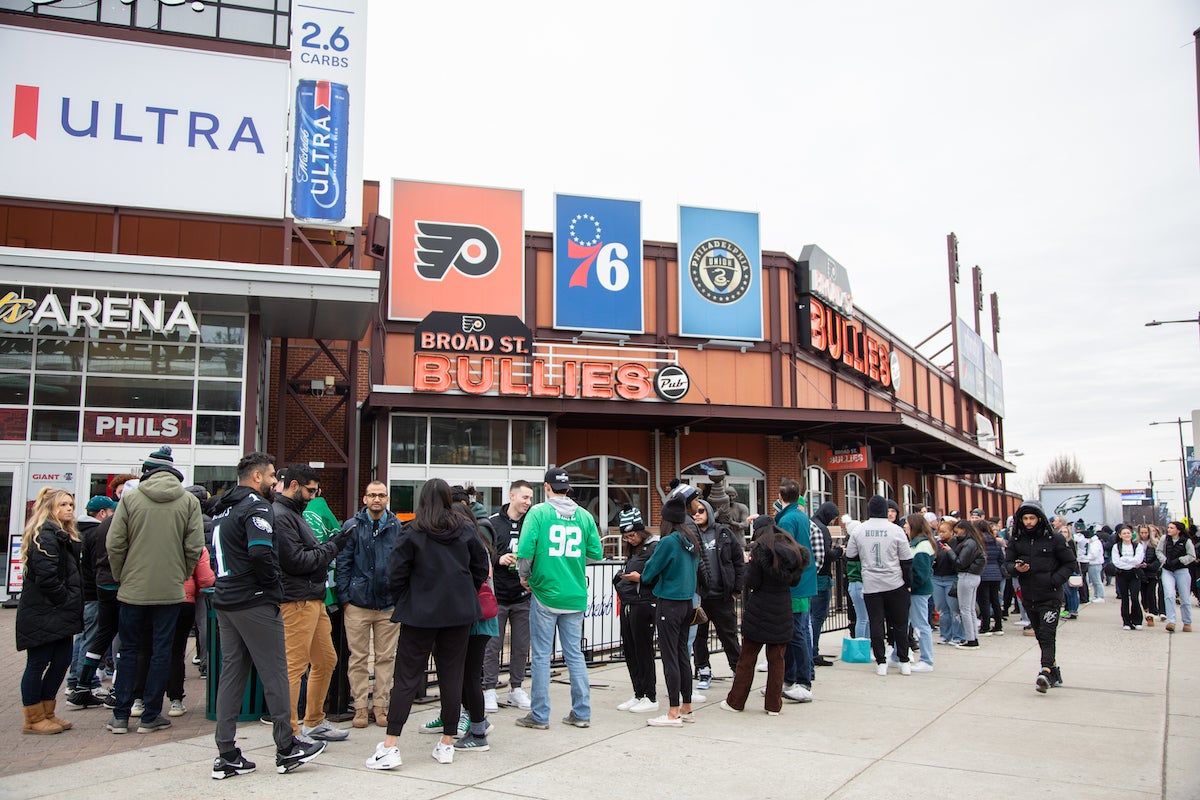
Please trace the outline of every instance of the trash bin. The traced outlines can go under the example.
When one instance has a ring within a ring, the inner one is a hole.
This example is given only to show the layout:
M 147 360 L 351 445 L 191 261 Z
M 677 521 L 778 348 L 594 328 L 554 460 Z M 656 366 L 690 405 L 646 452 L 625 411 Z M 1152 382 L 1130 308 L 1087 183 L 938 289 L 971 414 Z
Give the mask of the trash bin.
M 213 588 L 201 589 L 206 608 L 207 619 L 208 675 L 206 686 L 206 719 L 216 721 L 216 700 L 222 665 L 222 656 L 217 617 L 212 604 Z M 257 669 L 252 666 L 248 677 L 238 718 L 241 722 L 257 720 L 267 712 L 263 688 Z

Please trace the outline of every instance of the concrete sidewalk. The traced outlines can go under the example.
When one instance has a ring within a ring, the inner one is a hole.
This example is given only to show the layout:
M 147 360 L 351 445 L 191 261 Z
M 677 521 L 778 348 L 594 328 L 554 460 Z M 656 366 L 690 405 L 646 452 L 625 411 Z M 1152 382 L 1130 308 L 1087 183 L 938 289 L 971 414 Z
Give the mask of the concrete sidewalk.
M 506 708 L 490 717 L 495 726 L 487 753 L 458 753 L 452 765 L 439 765 L 429 756 L 436 739 L 416 730 L 438 712 L 431 707 L 417 707 L 399 744 L 405 764 L 391 772 L 372 772 L 361 765 L 383 736 L 379 728 L 352 732 L 348 742 L 332 744 L 319 759 L 286 776 L 275 774 L 269 728 L 250 722 L 238 729 L 243 751 L 260 766 L 257 773 L 216 782 L 208 776 L 215 753 L 209 722 L 202 734 L 167 740 L 161 734 L 113 736 L 104 731 L 105 711 L 71 711 L 77 729 L 52 737 L 20 736 L 18 708 L 0 742 L 11 757 L 13 740 L 21 740 L 17 768 L 0 779 L 0 798 L 95 797 L 239 798 L 312 794 L 479 800 L 508 797 L 561 798 L 594 795 L 666 798 L 867 798 L 871 799 L 1019 797 L 1133 800 L 1200 798 L 1200 778 L 1191 758 L 1200 745 L 1200 633 L 1167 635 L 1162 625 L 1133 632 L 1121 630 L 1117 605 L 1111 602 L 1085 607 L 1080 619 L 1063 625 L 1059 635 L 1059 659 L 1067 686 L 1039 696 L 1033 688 L 1039 657 L 1035 640 L 1012 625 L 1004 637 L 985 637 L 974 652 L 935 645 L 935 673 L 876 677 L 872 665 L 842 664 L 819 669 L 813 704 L 786 704 L 781 717 L 766 717 L 756 691 L 742 715 L 719 709 L 728 682 L 716 682 L 696 711 L 697 723 L 678 729 L 646 728 L 645 717 L 614 710 L 631 693 L 624 665 L 592 669 L 592 727 L 577 729 L 556 723 L 569 709 L 567 685 L 552 684 L 552 726 L 547 732 L 517 728 L 512 722 L 521 712 Z M 79 762 L 93 742 L 115 743 L 126 749 Z M 14 692 L 19 673 L 6 658 L 0 666 Z M 70 758 L 70 764 L 40 769 L 49 753 Z M 826 635 L 822 650 L 833 653 L 841 635 Z M 188 717 L 202 718 L 198 690 L 195 709 Z M 0 628 L 12 626 L 10 613 Z

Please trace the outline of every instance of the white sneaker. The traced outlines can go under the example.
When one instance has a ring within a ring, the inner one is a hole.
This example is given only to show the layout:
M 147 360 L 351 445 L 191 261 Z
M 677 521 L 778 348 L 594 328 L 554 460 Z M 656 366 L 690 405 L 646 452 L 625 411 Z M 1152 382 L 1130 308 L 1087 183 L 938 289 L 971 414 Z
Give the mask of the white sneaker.
M 757 665 L 756 670 L 758 672 L 768 672 L 768 662 L 764 659 Z
M 508 695 L 508 705 L 515 706 L 523 710 L 529 710 L 531 707 L 531 699 L 522 687 L 518 687 L 511 690 Z
M 886 663 L 876 664 L 876 674 L 880 676 L 886 676 L 888 668 Z
M 183 703 L 182 699 L 171 701 L 169 711 L 167 712 L 169 717 L 178 717 L 184 715 L 187 710 Z
M 637 696 L 634 696 L 615 707 L 620 711 L 628 711 L 635 705 L 640 702 L 642 698 Z
M 381 742 L 377 746 L 374 754 L 363 763 L 368 769 L 382 770 L 391 769 L 402 765 L 402 761 L 398 747 L 387 747 Z
M 130 717 L 141 717 L 144 711 L 144 701 L 141 699 L 135 699 L 132 705 L 130 712 Z
M 701 703 L 706 702 L 706 696 L 693 691 L 691 699 L 691 703 Z
M 783 697 L 794 702 L 801 703 L 811 702 L 813 698 L 812 691 L 799 684 L 793 684 L 784 688 L 782 693 Z
M 432 758 L 442 764 L 449 764 L 453 762 L 454 754 L 454 749 L 453 745 L 449 745 L 439 741 L 435 746 L 432 752 Z
M 1103 597 L 1095 597 L 1097 598 L 1093 598 L 1091 602 L 1103 604 L 1105 602 L 1105 598 Z
M 658 700 L 652 700 L 644 697 L 639 700 L 627 710 L 632 713 L 644 713 L 657 712 L 660 708 Z
M 910 665 L 910 671 L 914 673 L 925 673 L 934 671 L 933 665 L 923 661 L 919 661 Z
M 912 669 L 912 665 L 908 662 L 901 662 L 899 665 L 900 674 L 904 676 L 911 675 Z
M 672 718 L 665 714 L 660 716 L 647 719 L 647 725 L 655 727 L 682 727 L 683 723 L 682 719 L 678 717 Z
M 495 689 L 488 689 L 483 691 L 484 709 L 486 713 L 498 713 L 497 694 Z

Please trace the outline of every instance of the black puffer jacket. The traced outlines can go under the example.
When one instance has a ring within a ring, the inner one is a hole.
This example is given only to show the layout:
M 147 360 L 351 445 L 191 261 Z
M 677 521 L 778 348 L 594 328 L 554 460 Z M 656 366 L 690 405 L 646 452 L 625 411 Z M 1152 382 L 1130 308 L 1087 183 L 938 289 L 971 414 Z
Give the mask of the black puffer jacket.
M 750 562 L 746 565 L 741 632 L 746 639 L 766 644 L 783 644 L 791 642 L 793 627 L 791 588 L 797 585 L 811 560 L 808 549 L 801 547 L 801 557 L 797 559 L 792 549 L 780 547 L 772 548 L 760 540 L 752 549 Z M 777 563 L 778 573 L 774 568 Z
M 1030 603 L 1041 602 L 1062 602 L 1064 593 L 1063 586 L 1076 568 L 1076 550 L 1060 535 L 1052 531 L 1042 506 L 1034 501 L 1025 501 L 1015 513 L 1014 530 L 1005 553 L 1004 575 L 1019 579 L 1023 599 Z M 1036 526 L 1031 530 L 1026 529 L 1021 520 L 1025 514 L 1035 514 L 1039 518 Z M 1016 570 L 1015 563 L 1018 559 L 1030 564 L 1030 569 L 1023 573 Z
M 16 646 L 18 651 L 71 637 L 83 631 L 83 595 L 78 546 L 65 531 L 48 520 L 39 530 L 27 552 L 23 584 L 16 617 Z
M 653 540 L 647 541 L 633 551 L 620 571 L 613 576 L 613 584 L 622 605 L 640 605 L 654 603 L 655 599 L 650 587 L 639 581 L 635 582 L 626 580 L 622 577 L 625 573 L 636 572 L 641 573 L 657 545 L 659 540 L 656 535 Z
M 337 545 L 331 541 L 323 544 L 319 543 L 303 515 L 303 507 L 300 501 L 278 493 L 273 504 L 275 519 L 275 540 L 282 577 L 283 602 L 295 602 L 303 600 L 324 600 L 326 595 L 326 583 L 329 565 L 337 555 Z
M 954 538 L 953 544 L 957 565 L 960 573 L 982 574 L 986 564 L 986 552 L 980 548 L 973 538 L 959 535 Z

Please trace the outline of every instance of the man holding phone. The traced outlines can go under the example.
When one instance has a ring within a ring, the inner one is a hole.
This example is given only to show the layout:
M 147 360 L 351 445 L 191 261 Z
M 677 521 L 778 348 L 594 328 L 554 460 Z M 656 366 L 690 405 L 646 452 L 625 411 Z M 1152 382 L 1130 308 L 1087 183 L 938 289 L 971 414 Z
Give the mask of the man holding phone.
M 1061 672 L 1055 661 L 1056 633 L 1063 596 L 1063 586 L 1075 568 L 1075 551 L 1065 538 L 1053 530 L 1041 505 L 1034 501 L 1025 501 L 1016 512 L 1013 534 L 1007 547 L 1003 569 L 1005 575 L 1019 579 L 1024 604 L 1041 650 L 1041 670 L 1035 680 L 1036 691 L 1045 694 L 1051 686 L 1062 686 Z

